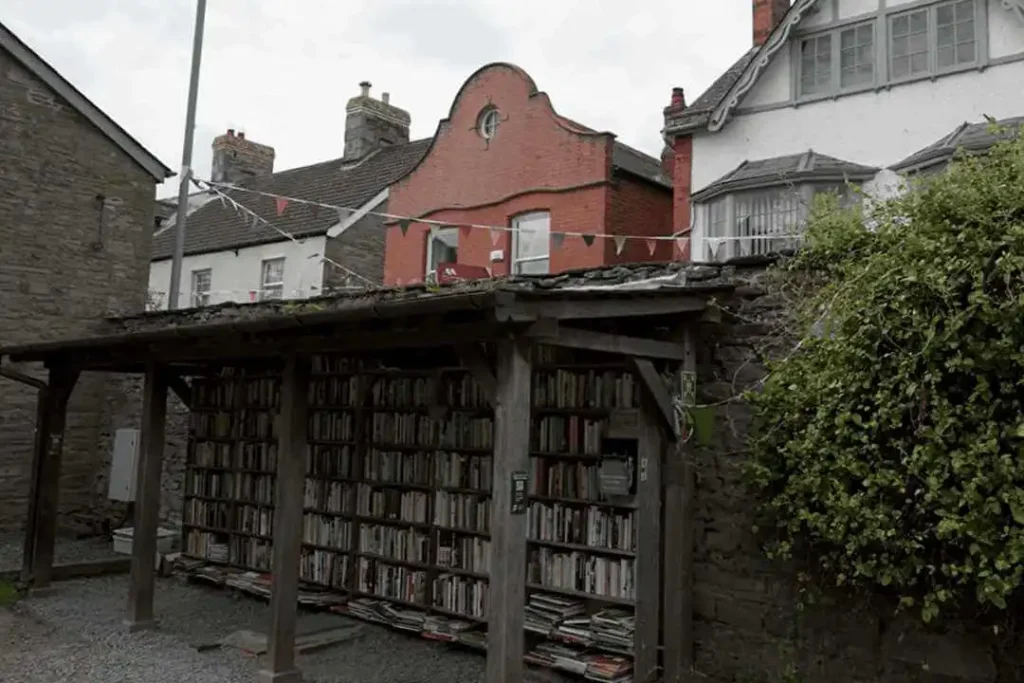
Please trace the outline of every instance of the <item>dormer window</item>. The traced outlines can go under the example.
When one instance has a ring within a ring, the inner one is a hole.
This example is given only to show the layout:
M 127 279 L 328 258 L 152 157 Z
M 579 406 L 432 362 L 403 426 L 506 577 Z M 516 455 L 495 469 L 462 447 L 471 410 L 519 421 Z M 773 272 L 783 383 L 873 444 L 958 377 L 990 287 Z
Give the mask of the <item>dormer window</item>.
M 499 112 L 494 106 L 488 106 L 479 114 L 477 127 L 479 135 L 486 140 L 493 138 L 496 134 L 499 123 Z

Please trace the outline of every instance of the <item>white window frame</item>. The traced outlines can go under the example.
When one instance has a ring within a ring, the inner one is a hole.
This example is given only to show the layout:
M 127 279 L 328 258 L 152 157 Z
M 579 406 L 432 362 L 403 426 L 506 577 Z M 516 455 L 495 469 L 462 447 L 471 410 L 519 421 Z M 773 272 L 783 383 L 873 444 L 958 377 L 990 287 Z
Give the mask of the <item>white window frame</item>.
M 513 275 L 522 274 L 522 264 L 544 261 L 548 264 L 544 272 L 550 274 L 551 234 L 551 215 L 549 211 L 539 210 L 517 215 L 512 219 L 511 224 L 512 229 L 510 251 L 510 270 Z M 519 237 L 521 224 L 536 220 L 542 217 L 547 219 L 547 238 L 545 242 L 547 246 L 544 254 L 521 256 L 519 252 L 521 244 Z
M 429 231 L 427 235 L 427 243 L 425 267 L 425 279 L 429 282 L 436 282 L 437 277 L 436 266 L 433 262 L 435 253 L 435 240 L 444 243 L 443 235 L 454 235 L 455 243 L 454 249 L 457 257 L 459 244 L 459 231 L 458 227 L 445 227 L 443 228 L 434 228 Z M 449 244 L 444 245 L 450 248 Z
M 272 300 L 280 300 L 284 298 L 284 277 L 286 257 L 274 257 L 261 260 L 259 298 L 260 301 Z M 281 268 L 280 280 L 274 280 L 268 281 L 267 277 L 271 266 L 280 262 Z
M 191 270 L 191 295 L 190 299 L 192 307 L 197 308 L 208 306 L 210 303 L 212 284 L 212 269 L 208 267 L 206 268 Z M 205 276 L 205 288 L 199 288 L 200 280 Z
M 820 29 L 798 30 L 791 41 L 791 74 L 792 102 L 797 104 L 824 99 L 976 69 L 984 68 L 988 63 L 988 0 L 919 0 L 914 2 L 888 7 L 861 16 L 845 19 Z M 940 8 L 957 4 L 964 1 L 973 3 L 973 20 L 974 60 L 943 67 L 938 66 L 938 36 L 937 17 Z M 921 11 L 926 12 L 927 26 L 928 67 L 925 71 L 898 77 L 892 75 L 893 48 L 892 25 L 897 18 Z M 873 62 L 873 77 L 870 83 L 860 83 L 842 87 L 842 33 L 872 24 Z M 806 94 L 802 93 L 802 44 L 808 40 L 815 40 L 824 35 L 831 35 L 831 81 L 828 90 Z
M 479 114 L 477 128 L 478 134 L 486 140 L 490 140 L 496 135 L 500 121 L 500 117 L 498 109 L 493 106 L 488 106 Z

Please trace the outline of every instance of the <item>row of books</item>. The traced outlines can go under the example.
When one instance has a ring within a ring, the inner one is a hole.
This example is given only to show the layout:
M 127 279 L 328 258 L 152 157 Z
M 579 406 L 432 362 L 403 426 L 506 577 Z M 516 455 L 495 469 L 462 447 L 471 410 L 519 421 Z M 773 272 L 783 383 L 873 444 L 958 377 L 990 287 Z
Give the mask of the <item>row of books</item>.
M 347 444 L 339 445 L 326 445 L 312 444 L 307 448 L 306 459 L 306 469 L 307 475 L 317 477 L 352 478 L 354 474 L 354 464 L 356 460 L 356 449 L 354 445 Z
M 213 410 L 235 405 L 236 386 L 234 382 L 226 381 L 216 378 L 195 378 L 192 384 L 192 405 L 199 410 Z
M 232 527 L 244 533 L 255 534 L 260 536 L 271 537 L 273 533 L 273 522 L 274 512 L 273 508 L 262 506 L 239 505 L 235 508 L 236 522 Z
M 442 574 L 435 579 L 433 586 L 433 606 L 455 613 L 480 619 L 485 619 L 487 614 L 488 582 L 485 580 L 450 574 Z
M 312 441 L 352 441 L 355 437 L 355 417 L 353 413 L 328 410 L 315 410 L 310 413 L 308 438 Z
M 235 483 L 234 474 L 229 472 L 211 471 L 191 469 L 186 479 L 186 496 L 199 496 L 215 498 L 233 498 L 235 494 Z
M 342 408 L 356 405 L 359 397 L 359 380 L 357 376 L 339 376 L 335 377 L 314 377 L 310 383 L 308 398 L 311 408 L 322 407 L 333 407 Z
M 459 529 L 464 529 L 486 533 L 490 526 L 490 501 L 488 497 L 477 494 L 459 493 L 452 493 L 445 491 L 439 491 L 435 494 L 434 523 L 440 526 Z
M 534 373 L 532 385 L 532 399 L 534 407 L 546 408 L 630 409 L 639 406 L 639 387 L 631 372 L 608 370 L 598 370 L 576 371 L 560 369 L 551 371 L 538 371 Z
M 375 487 L 369 484 L 358 484 L 357 489 L 357 514 L 364 517 L 374 517 L 416 523 L 427 523 L 430 494 L 418 491 L 403 491 L 390 488 Z
M 257 474 L 246 472 L 233 474 L 235 484 L 232 499 L 236 501 L 246 501 L 269 505 L 273 505 L 275 500 L 275 489 L 276 483 L 274 475 L 266 474 Z M 208 476 L 220 473 L 212 472 L 198 472 L 198 476 Z
M 438 531 L 438 539 L 436 565 L 478 573 L 488 574 L 490 570 L 490 543 L 488 539 L 477 536 L 469 536 L 447 531 Z
M 627 600 L 635 599 L 634 559 L 630 558 L 603 557 L 584 552 L 567 552 L 542 547 L 530 549 L 527 573 L 530 583 L 561 589 Z
M 231 507 L 230 503 L 208 501 L 200 499 L 188 499 L 185 504 L 183 512 L 183 517 L 186 524 L 216 528 L 229 528 L 231 524 Z
M 426 486 L 432 485 L 432 471 L 429 452 L 425 451 L 408 452 L 379 450 L 374 448 L 369 450 L 364 457 L 363 479 Z
M 605 420 L 583 418 L 576 415 L 568 416 L 545 416 L 534 420 L 532 450 L 539 452 L 596 455 L 600 454 L 603 435 L 605 431 Z
M 279 407 L 280 395 L 280 380 L 275 377 L 262 377 L 251 379 L 243 379 L 240 383 L 241 400 L 243 408 L 272 409 Z
M 352 563 L 351 556 L 318 549 L 303 548 L 300 557 L 300 579 L 306 581 L 336 588 L 343 588 L 348 585 Z
M 306 478 L 304 489 L 304 508 L 331 513 L 349 513 L 352 509 L 352 504 L 354 500 L 354 487 L 351 483 L 312 478 Z
M 424 604 L 426 600 L 426 572 L 392 564 L 372 558 L 359 558 L 357 590 L 362 593 L 409 602 Z
M 450 415 L 445 419 L 436 419 L 418 412 L 377 412 L 372 415 L 369 424 L 370 441 L 379 445 L 392 445 L 415 446 L 427 449 L 440 448 L 452 448 L 487 449 L 493 446 L 493 419 L 489 417 L 473 417 L 465 414 L 455 413 Z
M 594 506 L 584 508 L 556 503 L 532 502 L 527 511 L 528 538 L 539 540 L 582 545 L 632 552 L 636 549 L 634 532 L 635 512 Z
M 371 405 L 375 407 L 404 408 L 426 407 L 435 402 L 435 392 L 433 379 L 428 376 L 406 376 L 389 378 L 383 377 L 376 378 L 371 387 L 370 396 Z
M 377 525 L 365 524 L 360 526 L 360 551 L 403 561 L 425 564 L 429 562 L 430 546 L 430 539 L 428 534 L 412 528 L 405 528 L 388 525 Z
M 582 676 L 587 680 L 609 683 L 628 683 L 632 681 L 632 660 L 619 656 L 588 652 L 583 648 L 559 643 L 545 642 L 538 645 L 523 657 L 525 661 L 532 664 L 551 668 Z
M 493 460 L 491 455 L 469 455 L 456 453 L 438 452 L 435 456 L 435 482 L 439 486 L 487 491 L 491 489 Z
M 302 539 L 304 543 L 341 550 L 344 551 L 352 548 L 352 523 L 342 518 L 331 515 L 324 515 L 313 513 L 306 513 L 303 518 Z

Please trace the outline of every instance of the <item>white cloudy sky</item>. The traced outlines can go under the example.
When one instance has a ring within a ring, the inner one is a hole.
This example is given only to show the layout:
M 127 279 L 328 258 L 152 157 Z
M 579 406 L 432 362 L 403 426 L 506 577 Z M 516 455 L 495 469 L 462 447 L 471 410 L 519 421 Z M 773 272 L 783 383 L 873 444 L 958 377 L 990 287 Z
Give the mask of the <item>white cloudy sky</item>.
M 618 133 L 619 139 L 657 156 L 660 152 L 661 110 L 668 102 L 672 86 L 684 86 L 690 102 L 750 45 L 752 0 L 356 0 L 208 0 L 193 166 L 201 176 L 208 177 L 211 139 L 229 127 L 245 130 L 249 138 L 275 146 L 278 170 L 342 156 L 345 103 L 365 78 L 374 84 L 374 93 L 391 92 L 392 103 L 411 111 L 413 138 L 432 136 L 461 84 L 478 67 L 491 61 L 510 61 L 526 69 L 560 112 L 591 127 Z M 4 0 L 1 20 L 172 169 L 179 169 L 196 0 Z M 157 190 L 160 197 L 175 194 L 174 179 Z

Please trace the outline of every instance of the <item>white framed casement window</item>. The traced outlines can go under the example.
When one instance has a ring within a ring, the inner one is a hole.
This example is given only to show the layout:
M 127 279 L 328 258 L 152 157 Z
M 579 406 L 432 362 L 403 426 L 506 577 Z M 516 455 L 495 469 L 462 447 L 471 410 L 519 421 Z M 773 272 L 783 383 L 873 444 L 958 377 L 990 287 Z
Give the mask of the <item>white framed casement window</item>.
M 436 281 L 438 265 L 444 263 L 456 263 L 458 256 L 458 245 L 459 229 L 455 227 L 447 228 L 433 228 L 427 235 L 426 269 L 425 274 L 427 281 Z
M 512 221 L 511 270 L 512 274 L 540 275 L 550 273 L 550 214 L 545 211 L 536 211 L 514 217 Z
M 193 270 L 191 274 L 191 306 L 196 308 L 210 305 L 210 297 L 212 277 L 212 270 L 208 268 L 204 269 Z
M 894 82 L 924 75 L 945 73 L 978 64 L 980 59 L 980 42 L 984 13 L 979 0 L 948 0 L 928 6 L 889 15 L 888 63 L 890 80 Z
M 283 298 L 284 286 L 284 275 L 285 257 L 266 259 L 261 262 L 261 283 L 259 297 L 260 301 L 269 300 L 278 300 Z
M 874 85 L 876 78 L 876 53 L 875 24 L 872 20 L 835 29 L 804 38 L 797 42 L 798 57 L 797 98 L 802 99 L 833 95 Z

